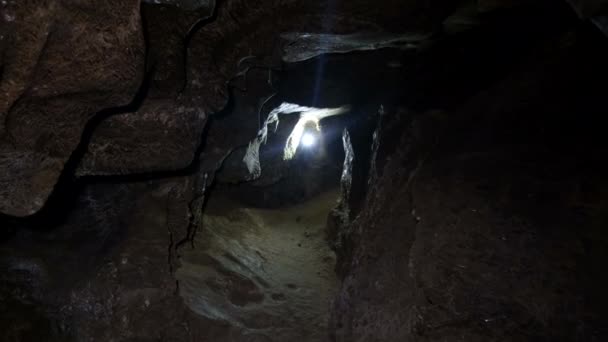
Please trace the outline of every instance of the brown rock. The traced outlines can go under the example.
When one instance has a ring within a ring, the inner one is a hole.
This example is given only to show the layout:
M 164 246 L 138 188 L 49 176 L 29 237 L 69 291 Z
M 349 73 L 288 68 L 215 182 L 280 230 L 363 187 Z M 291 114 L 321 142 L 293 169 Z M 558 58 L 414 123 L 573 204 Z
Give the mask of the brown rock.
M 3 3 L 2 29 L 4 57 L 2 61 L 3 77 L 0 83 L 0 127 L 2 139 L 0 143 L 2 166 L 0 181 L 0 212 L 17 216 L 31 215 L 40 209 L 53 189 L 65 163 L 80 141 L 83 130 L 90 118 L 101 109 L 123 105 L 130 101 L 142 79 L 143 53 L 143 41 L 139 11 L 139 0 L 109 0 L 100 2 L 82 1 L 31 1 L 7 2 Z
M 77 175 L 115 175 L 150 172 L 173 171 L 185 168 L 191 164 L 202 137 L 202 133 L 206 120 L 206 115 L 196 108 L 178 104 L 172 100 L 160 100 L 150 99 L 144 103 L 137 112 L 112 116 L 100 124 L 94 132 L 87 151 L 77 171 Z

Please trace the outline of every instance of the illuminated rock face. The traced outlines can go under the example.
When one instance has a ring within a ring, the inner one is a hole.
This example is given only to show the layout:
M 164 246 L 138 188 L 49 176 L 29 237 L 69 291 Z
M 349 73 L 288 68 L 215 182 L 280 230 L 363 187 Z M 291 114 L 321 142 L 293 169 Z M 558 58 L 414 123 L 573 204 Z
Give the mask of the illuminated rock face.
M 184 251 L 182 265 L 175 275 L 180 284 L 180 293 L 188 307 L 198 314 L 208 318 L 222 320 L 242 329 L 243 333 L 269 341 L 282 341 L 297 337 L 307 341 L 324 341 L 327 337 L 329 306 L 336 289 L 337 280 L 334 272 L 335 256 L 324 239 L 326 218 L 337 198 L 336 192 L 332 189 L 301 204 L 274 209 L 258 209 L 235 206 L 231 210 L 211 199 L 204 219 L 205 225 L 195 242 L 197 249 Z

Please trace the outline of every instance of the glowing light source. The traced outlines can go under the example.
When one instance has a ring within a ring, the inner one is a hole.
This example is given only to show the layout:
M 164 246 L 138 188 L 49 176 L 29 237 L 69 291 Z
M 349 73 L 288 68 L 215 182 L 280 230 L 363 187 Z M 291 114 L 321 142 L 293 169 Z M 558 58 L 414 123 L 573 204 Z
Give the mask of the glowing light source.
M 309 133 L 304 133 L 302 136 L 301 140 L 301 144 L 305 147 L 311 147 L 315 144 L 316 140 L 313 134 Z
M 350 106 L 343 106 L 335 108 L 319 108 L 302 106 L 291 103 L 284 102 L 269 113 L 264 123 L 258 132 L 257 136 L 249 143 L 243 161 L 246 165 L 249 172 L 256 180 L 261 174 L 261 167 L 259 157 L 259 150 L 261 145 L 266 143 L 268 132 L 268 126 L 275 124 L 274 130 L 276 131 L 279 123 L 279 114 L 284 114 L 299 113 L 299 119 L 287 139 L 284 151 L 283 160 L 289 160 L 294 157 L 300 143 L 310 146 L 316 144 L 316 135 L 311 133 L 312 139 L 308 138 L 302 139 L 302 136 L 306 134 L 307 127 L 312 127 L 314 131 L 320 133 L 320 128 L 319 121 L 324 118 L 345 113 L 350 110 Z

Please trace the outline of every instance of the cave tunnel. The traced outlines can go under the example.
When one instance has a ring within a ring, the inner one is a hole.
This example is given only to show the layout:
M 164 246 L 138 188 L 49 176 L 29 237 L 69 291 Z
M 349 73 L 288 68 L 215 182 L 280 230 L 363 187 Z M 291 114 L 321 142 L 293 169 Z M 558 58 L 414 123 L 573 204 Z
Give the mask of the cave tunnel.
M 601 0 L 352 1 L 250 0 L 84 0 L 24 1 L 8 0 L 0 2 L 0 341 L 211 341 L 307 342 L 496 341 L 608 341 L 608 178 L 607 148 L 608 2 Z

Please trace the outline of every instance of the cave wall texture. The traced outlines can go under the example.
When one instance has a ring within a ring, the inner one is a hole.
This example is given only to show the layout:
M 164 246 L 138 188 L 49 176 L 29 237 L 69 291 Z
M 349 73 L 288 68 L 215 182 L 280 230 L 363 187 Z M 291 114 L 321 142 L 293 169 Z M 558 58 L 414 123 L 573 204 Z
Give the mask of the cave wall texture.
M 602 293 L 606 283 L 600 260 L 606 254 L 606 180 L 605 148 L 603 91 L 595 88 L 606 75 L 606 40 L 590 27 L 568 26 L 569 19 L 562 17 L 563 31 L 525 29 L 527 37 L 474 48 L 473 63 L 495 75 L 470 76 L 471 88 L 463 90 L 456 101 L 430 111 L 425 96 L 447 99 L 455 89 L 443 86 L 453 80 L 439 78 L 412 101 L 425 104 L 419 110 L 399 106 L 382 109 L 375 138 L 367 194 L 359 199 L 365 204 L 351 216 L 352 222 L 344 225 L 335 241 L 340 258 L 337 267 L 343 281 L 332 310 L 332 333 L 336 341 L 600 341 L 605 339 L 606 296 Z M 451 68 L 466 61 L 440 55 L 434 56 Z M 491 68 L 493 63 L 501 63 L 503 70 Z M 506 50 L 517 52 L 504 59 Z M 466 39 L 458 43 L 466 50 Z M 527 27 L 522 16 L 520 26 Z M 443 77 L 459 77 L 458 73 Z
M 142 80 L 144 48 L 139 2 L 135 1 L 104 1 L 97 3 L 82 1 L 7 1 L 2 3 L 2 76 L 0 106 L 1 138 L 0 209 L 4 214 L 23 216 L 34 214 L 44 205 L 71 154 L 76 148 L 86 125 L 95 113 L 104 109 L 129 104 Z
M 602 31 L 608 6 L 605 1 L 553 1 L 481 0 L 471 3 L 452 1 L 367 1 L 229 0 L 225 1 L 47 0 L 5 0 L 0 5 L 0 341 L 274 341 L 272 336 L 251 336 L 247 328 L 210 320 L 191 311 L 183 302 L 175 275 L 184 248 L 196 249 L 193 238 L 199 227 L 208 187 L 215 181 L 232 184 L 246 181 L 239 155 L 258 129 L 260 100 L 275 92 L 282 98 L 307 105 L 338 106 L 350 101 L 357 119 L 345 125 L 352 141 L 354 156 L 348 194 L 329 218 L 329 240 L 338 257 L 336 271 L 342 281 L 330 309 L 329 341 L 608 341 L 605 263 L 608 259 L 608 216 L 605 118 L 608 41 Z M 281 32 L 352 33 L 369 31 L 416 34 L 427 38 L 413 49 L 396 49 L 323 57 L 291 66 L 281 62 Z M 277 158 L 268 157 L 268 171 L 243 194 L 254 203 L 258 192 L 273 194 L 278 179 L 297 176 L 298 169 L 282 166 Z M 333 66 L 319 82 L 318 65 Z M 267 83 L 267 69 L 275 70 L 276 85 Z

